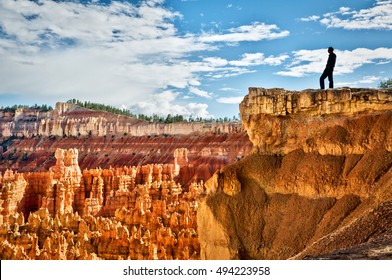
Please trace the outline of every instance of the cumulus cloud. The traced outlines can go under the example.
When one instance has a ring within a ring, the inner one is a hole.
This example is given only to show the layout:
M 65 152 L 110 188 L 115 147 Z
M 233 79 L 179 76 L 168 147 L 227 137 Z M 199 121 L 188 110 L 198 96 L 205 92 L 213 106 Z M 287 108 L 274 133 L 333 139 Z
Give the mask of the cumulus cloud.
M 338 64 L 339 70 L 338 68 L 338 73 L 346 74 L 351 73 L 356 69 L 366 64 L 379 64 L 390 63 L 392 60 L 392 48 L 382 48 L 372 49 L 362 48 L 358 48 L 351 51 L 342 51 L 340 56 L 342 61 Z
M 194 94 L 201 97 L 208 98 L 212 98 L 212 96 L 213 94 L 200 89 L 195 87 L 190 87 L 189 89 L 189 93 Z
M 198 50 L 205 50 L 210 47 L 197 41 L 193 38 L 177 36 L 173 21 L 179 14 L 159 6 L 162 1 L 146 1 L 137 6 L 124 2 L 113 1 L 110 5 L 88 4 L 84 5 L 76 2 L 62 2 L 46 1 L 38 3 L 31 1 L 1 1 L 0 6 L 0 25 L 3 36 L 0 37 L 0 59 L 2 64 L 0 78 L 0 92 L 37 94 L 47 96 L 61 96 L 66 98 L 77 97 L 103 102 L 109 101 L 122 103 L 141 100 L 145 97 L 156 93 L 157 89 L 172 86 L 183 88 L 197 80 L 194 73 L 188 70 L 187 66 L 176 61 L 191 52 Z
M 337 60 L 335 68 L 336 75 L 352 73 L 355 70 L 367 64 L 390 63 L 392 60 L 392 48 L 380 48 L 374 49 L 358 48 L 353 50 L 334 50 L 337 55 Z M 326 49 L 320 49 L 316 50 L 301 50 L 293 52 L 293 60 L 286 66 L 286 70 L 277 72 L 276 74 L 284 76 L 301 77 L 316 73 L 320 73 L 324 70 L 328 56 Z
M 365 76 L 358 82 L 361 84 L 372 84 L 380 81 L 385 78 L 381 76 Z
M 207 57 L 209 58 L 205 58 L 202 60 L 212 67 L 220 67 L 228 65 L 228 60 L 222 58 L 216 57 Z
M 285 30 L 281 31 L 279 27 L 273 24 L 269 25 L 263 23 L 255 22 L 250 25 L 246 25 L 234 28 L 229 29 L 227 33 L 221 34 L 208 33 L 204 34 L 200 37 L 200 42 L 225 42 L 229 43 L 245 41 L 252 41 L 269 40 L 281 38 L 285 37 L 289 35 L 289 31 Z
M 255 70 L 251 70 L 246 68 L 232 67 L 227 67 L 223 69 L 217 73 L 214 73 L 210 75 L 207 75 L 207 77 L 210 77 L 214 79 L 218 79 L 234 77 L 239 76 L 244 74 L 253 73 L 257 71 Z
M 288 55 L 281 55 L 277 57 L 273 56 L 270 56 L 266 58 L 263 53 L 244 53 L 241 60 L 230 61 L 229 64 L 235 66 L 245 66 L 266 65 L 278 65 L 282 64 L 283 61 L 288 58 Z
M 238 104 L 242 101 L 244 97 L 242 96 L 235 96 L 231 97 L 222 97 L 217 99 L 216 101 L 220 103 L 229 104 Z
M 392 0 L 377 0 L 374 6 L 366 9 L 362 9 L 358 11 L 347 7 L 342 7 L 338 10 L 340 11 L 324 14 L 320 22 L 321 23 L 329 28 L 342 28 L 350 30 L 361 29 L 371 29 L 388 30 L 392 30 Z
M 227 87 L 225 87 L 218 90 L 222 91 L 239 91 L 239 89 Z
M 364 87 L 364 86 L 368 87 L 369 85 L 372 86 L 379 84 L 379 82 L 387 78 L 383 76 L 364 76 L 359 79 L 355 81 L 344 81 L 336 83 L 336 86 L 339 87 Z
M 312 21 L 316 21 L 321 18 L 319 17 L 321 16 L 314 15 L 312 16 L 307 17 L 303 18 L 300 18 L 300 21 L 308 22 Z
M 180 94 L 180 93 L 167 90 L 163 92 L 153 96 L 155 97 L 138 102 L 130 107 L 131 111 L 137 113 L 141 113 L 149 115 L 157 114 L 161 116 L 165 116 L 169 114 L 174 115 L 182 115 L 185 117 L 191 117 L 189 116 L 207 118 L 215 117 L 208 112 L 208 104 L 202 103 L 192 102 L 185 104 L 177 104 L 177 98 Z M 159 108 L 159 110 L 156 109 Z
M 237 68 L 227 68 L 231 66 L 238 67 L 246 67 L 263 65 L 267 65 L 274 66 L 280 65 L 290 56 L 284 54 L 277 56 L 273 56 L 265 57 L 264 53 L 246 53 L 242 55 L 241 59 L 237 60 L 229 60 L 218 57 L 212 57 L 204 58 L 203 60 L 206 64 L 206 66 L 214 68 L 215 70 L 219 70 L 219 67 L 225 67 L 226 70 L 230 69 L 233 71 Z
M 2 1 L 0 11 L 0 21 L 3 31 L 21 43 L 41 46 L 58 47 L 62 42 L 89 45 L 103 44 L 112 45 L 117 42 L 132 41 L 136 39 L 151 39 L 171 36 L 176 32 L 172 21 L 178 14 L 156 5 L 161 1 L 145 1 L 138 7 L 126 2 L 112 2 L 109 6 L 94 4 L 83 4 L 76 2 L 64 2 L 46 1 L 40 2 L 16 0 L 18 1 Z
M 180 34 L 173 22 L 182 19 L 183 15 L 164 6 L 164 0 L 145 0 L 138 3 L 111 1 L 107 4 L 102 4 L 98 1 L 40 1 L 14 0 L 16 1 L 0 1 L 0 95 L 11 94 L 18 94 L 27 98 L 33 96 L 52 101 L 63 101 L 74 98 L 120 106 L 124 104 L 137 104 L 136 109 L 141 113 L 166 112 L 166 108 L 196 116 L 208 116 L 208 106 L 203 103 L 180 104 L 176 94 L 168 94 L 168 88 L 176 88 L 193 97 L 211 99 L 214 94 L 200 89 L 202 74 L 209 79 L 217 79 L 236 76 L 255 71 L 248 68 L 260 65 L 276 65 L 286 60 L 284 56 L 272 56 L 266 57 L 262 54 L 245 54 L 238 60 L 231 61 L 224 58 L 209 57 L 189 59 L 196 52 L 218 50 L 220 42 L 232 42 L 269 40 L 287 36 L 288 32 L 274 25 L 255 23 L 230 29 L 220 34 Z M 163 99 L 166 94 L 171 105 L 166 107 L 154 101 Z

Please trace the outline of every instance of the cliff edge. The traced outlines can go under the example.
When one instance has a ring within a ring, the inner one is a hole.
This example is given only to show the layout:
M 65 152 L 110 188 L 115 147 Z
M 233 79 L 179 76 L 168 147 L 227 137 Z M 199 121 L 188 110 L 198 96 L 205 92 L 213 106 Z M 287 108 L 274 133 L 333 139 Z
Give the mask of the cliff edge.
M 241 160 L 218 171 L 206 184 L 208 194 L 198 209 L 198 230 L 202 259 L 250 259 L 327 258 L 392 259 L 392 243 L 392 91 L 372 89 L 342 89 L 291 91 L 280 89 L 249 88 L 249 93 L 240 104 L 241 120 L 254 146 L 252 153 Z

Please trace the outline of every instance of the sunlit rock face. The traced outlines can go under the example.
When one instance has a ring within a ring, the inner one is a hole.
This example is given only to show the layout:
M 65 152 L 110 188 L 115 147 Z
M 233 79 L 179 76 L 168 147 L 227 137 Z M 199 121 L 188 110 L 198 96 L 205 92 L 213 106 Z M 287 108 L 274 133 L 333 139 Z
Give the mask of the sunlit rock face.
M 307 153 L 318 153 L 324 155 L 336 155 L 361 154 L 367 149 L 381 143 L 385 149 L 392 152 L 392 138 L 390 134 L 390 128 L 387 124 L 389 113 L 392 109 L 392 96 L 389 90 L 363 89 L 351 89 L 347 88 L 331 90 L 306 90 L 299 92 L 288 91 L 283 89 L 274 89 L 250 88 L 249 93 L 240 104 L 240 113 L 243 124 L 254 146 L 262 153 L 286 154 L 299 149 Z M 361 130 L 361 126 L 367 130 L 371 124 L 374 131 Z
M 240 113 L 243 124 L 255 148 L 253 152 L 241 160 L 218 171 L 206 183 L 207 197 L 201 202 L 198 212 L 198 228 L 202 259 L 263 259 L 312 258 L 390 258 L 388 254 L 392 241 L 392 90 L 360 89 L 307 90 L 299 92 L 277 89 L 250 88 L 249 93 L 240 104 Z

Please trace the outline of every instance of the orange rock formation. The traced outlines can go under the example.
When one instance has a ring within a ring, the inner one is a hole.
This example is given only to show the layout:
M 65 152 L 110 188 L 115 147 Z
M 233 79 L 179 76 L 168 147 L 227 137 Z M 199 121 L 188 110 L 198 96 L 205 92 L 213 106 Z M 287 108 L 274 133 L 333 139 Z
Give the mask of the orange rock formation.
M 186 164 L 186 149 L 176 150 L 174 164 L 155 164 L 117 168 L 103 169 L 98 168 L 81 171 L 78 164 L 78 150 L 74 149 L 65 150 L 56 149 L 56 164 L 47 172 L 19 174 L 8 171 L 0 178 L 1 192 L 0 209 L 2 222 L 0 228 L 0 259 L 198 259 L 200 250 L 196 228 L 196 213 L 199 198 L 205 193 L 203 183 L 191 183 L 185 190 L 175 179 Z
M 241 118 L 255 149 L 252 153 L 240 161 L 217 172 L 206 184 L 208 194 L 198 209 L 198 228 L 202 259 L 244 259 L 331 258 L 347 257 L 360 258 L 389 258 L 392 241 L 392 90 L 358 89 L 310 90 L 295 92 L 278 89 L 264 89 L 250 88 L 249 93 L 240 104 Z

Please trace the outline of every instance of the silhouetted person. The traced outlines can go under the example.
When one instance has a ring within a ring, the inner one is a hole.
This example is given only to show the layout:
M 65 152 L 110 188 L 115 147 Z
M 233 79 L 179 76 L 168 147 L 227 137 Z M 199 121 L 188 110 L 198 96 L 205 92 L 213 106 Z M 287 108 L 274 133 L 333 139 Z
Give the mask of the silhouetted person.
M 334 87 L 333 82 L 333 71 L 335 66 L 336 60 L 336 55 L 333 51 L 335 50 L 331 47 L 328 48 L 329 57 L 327 62 L 326 67 L 324 71 L 320 77 L 320 88 L 322 89 L 326 88 L 325 87 L 324 81 L 326 77 L 328 77 L 329 83 L 329 88 L 333 88 Z

